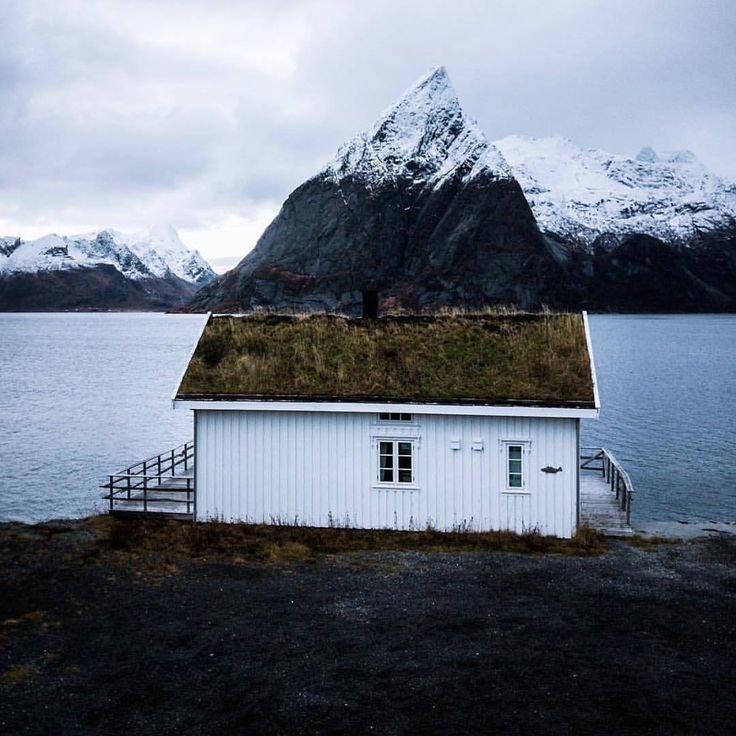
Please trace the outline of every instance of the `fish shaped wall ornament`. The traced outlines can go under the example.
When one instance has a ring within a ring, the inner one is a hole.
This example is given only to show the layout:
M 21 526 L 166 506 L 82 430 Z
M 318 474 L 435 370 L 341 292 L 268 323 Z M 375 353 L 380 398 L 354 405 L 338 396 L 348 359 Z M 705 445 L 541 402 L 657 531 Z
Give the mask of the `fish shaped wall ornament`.
M 550 474 L 550 473 L 555 474 L 562 471 L 562 467 L 558 467 L 556 468 L 550 466 L 546 466 L 542 468 L 541 467 L 541 472 L 547 473 Z

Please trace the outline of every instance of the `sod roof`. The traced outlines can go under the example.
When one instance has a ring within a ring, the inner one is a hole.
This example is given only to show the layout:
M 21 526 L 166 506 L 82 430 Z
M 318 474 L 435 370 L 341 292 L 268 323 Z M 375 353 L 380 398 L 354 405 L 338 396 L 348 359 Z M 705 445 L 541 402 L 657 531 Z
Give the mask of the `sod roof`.
M 583 318 L 578 314 L 477 314 L 395 317 L 367 321 L 332 315 L 288 316 L 257 314 L 246 316 L 216 316 L 209 319 L 177 391 L 176 399 L 371 401 L 414 403 L 505 404 L 594 407 L 594 392 Z

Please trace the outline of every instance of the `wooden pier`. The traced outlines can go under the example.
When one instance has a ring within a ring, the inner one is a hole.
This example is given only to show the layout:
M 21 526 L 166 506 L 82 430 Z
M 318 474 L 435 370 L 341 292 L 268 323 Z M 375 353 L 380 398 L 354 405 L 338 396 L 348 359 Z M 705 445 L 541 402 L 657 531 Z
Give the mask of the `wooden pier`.
M 190 441 L 175 448 L 132 465 L 119 473 L 110 475 L 107 483 L 101 486 L 109 491 L 103 498 L 109 502 L 109 510 L 111 514 L 128 514 L 126 513 L 164 515 L 175 518 L 193 518 L 195 498 L 194 491 L 194 442 Z
M 630 523 L 631 506 L 634 493 L 633 486 L 627 472 L 610 451 L 605 448 L 582 448 L 580 476 L 580 523 L 588 525 L 607 535 L 616 536 L 629 536 L 634 533 Z

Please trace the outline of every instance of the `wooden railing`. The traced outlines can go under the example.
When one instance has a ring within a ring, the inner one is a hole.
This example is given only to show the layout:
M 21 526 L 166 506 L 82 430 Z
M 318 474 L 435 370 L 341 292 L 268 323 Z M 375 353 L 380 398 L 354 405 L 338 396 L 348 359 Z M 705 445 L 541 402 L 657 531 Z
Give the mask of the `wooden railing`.
M 620 507 L 626 513 L 626 523 L 630 525 L 631 506 L 634 493 L 633 485 L 628 474 L 621 464 L 615 457 L 611 451 L 606 448 L 598 448 L 582 447 L 581 452 L 581 470 L 586 470 L 600 471 L 605 479 L 609 483 L 610 489 L 615 495 Z
M 109 512 L 127 509 L 147 512 L 163 506 L 185 506 L 187 515 L 192 513 L 194 498 L 193 470 L 194 466 L 194 442 L 190 441 L 175 448 L 132 465 L 119 473 L 109 475 L 107 483 L 101 486 L 109 491 L 103 498 L 109 501 Z

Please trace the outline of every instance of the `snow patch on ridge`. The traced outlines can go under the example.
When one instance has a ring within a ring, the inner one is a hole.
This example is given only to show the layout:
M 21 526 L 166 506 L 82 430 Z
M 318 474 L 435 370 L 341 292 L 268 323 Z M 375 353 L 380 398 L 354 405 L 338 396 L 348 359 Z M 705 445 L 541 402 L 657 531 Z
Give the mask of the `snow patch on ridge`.
M 33 273 L 38 271 L 59 270 L 111 265 L 128 278 L 135 280 L 154 277 L 161 278 L 177 277 L 189 283 L 204 284 L 214 278 L 214 272 L 197 251 L 191 251 L 183 244 L 174 228 L 167 226 L 133 234 L 126 234 L 113 230 L 109 230 L 70 236 L 47 235 L 33 241 L 21 242 L 19 246 L 16 239 L 0 238 L 0 276 L 15 273 Z
M 736 187 L 723 181 L 704 167 L 690 151 L 659 153 L 647 146 L 633 159 L 608 153 L 594 148 L 582 149 L 564 137 L 537 138 L 511 136 L 495 142 L 523 189 L 541 229 L 565 237 L 571 237 L 588 246 L 602 235 L 622 236 L 634 233 L 648 234 L 667 242 L 683 242 L 700 229 L 711 229 L 732 223 L 736 217 Z
M 465 182 L 485 172 L 496 178 L 511 178 L 509 167 L 498 149 L 488 141 L 476 123 L 466 118 L 444 67 L 437 67 L 417 81 L 396 104 L 383 113 L 366 131 L 356 136 L 340 147 L 335 158 L 317 175 L 326 176 L 337 182 L 346 177 L 359 178 L 369 186 L 403 177 L 412 178 L 414 182 L 437 186 L 456 173 L 460 173 Z

